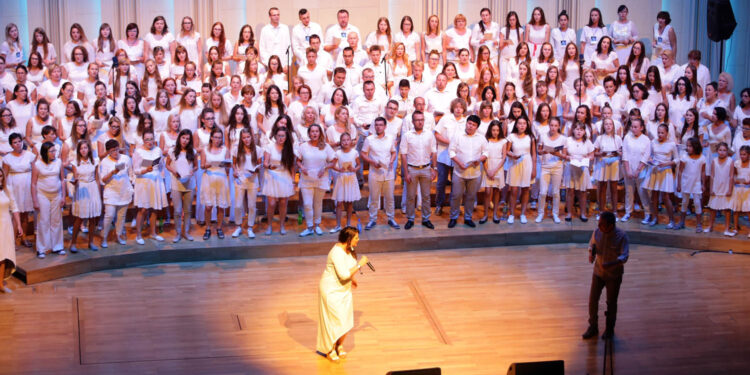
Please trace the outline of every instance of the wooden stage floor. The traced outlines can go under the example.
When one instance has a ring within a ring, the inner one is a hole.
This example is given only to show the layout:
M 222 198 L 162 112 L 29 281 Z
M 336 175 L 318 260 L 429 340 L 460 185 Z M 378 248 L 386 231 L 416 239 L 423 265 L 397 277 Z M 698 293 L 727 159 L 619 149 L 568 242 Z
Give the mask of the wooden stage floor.
M 355 329 L 346 343 L 350 356 L 336 365 L 314 353 L 317 327 L 317 284 L 325 262 L 325 255 L 155 265 L 97 272 L 27 286 L 13 279 L 11 295 L 0 295 L 0 374 L 384 374 L 388 371 L 438 366 L 447 374 L 504 374 L 511 362 L 563 359 L 568 374 L 601 374 L 604 345 L 601 340 L 583 341 L 579 335 L 586 329 L 587 301 L 591 272 L 584 247 L 580 243 L 526 246 L 381 253 L 370 256 L 378 272 L 365 272 L 355 293 Z M 746 374 L 750 364 L 750 256 L 700 252 L 635 244 L 631 249 L 620 297 L 619 316 L 614 342 L 616 374 Z

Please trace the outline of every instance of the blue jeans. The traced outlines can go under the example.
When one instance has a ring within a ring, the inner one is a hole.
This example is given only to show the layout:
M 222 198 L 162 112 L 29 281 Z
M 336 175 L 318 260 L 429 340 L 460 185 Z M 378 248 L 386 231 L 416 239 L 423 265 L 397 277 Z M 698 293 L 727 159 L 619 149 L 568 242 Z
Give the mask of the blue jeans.
M 453 171 L 453 167 L 443 163 L 439 162 L 437 164 L 437 172 L 438 174 L 436 186 L 436 208 L 440 208 L 444 206 L 446 201 L 446 191 L 445 193 L 448 177 Z M 450 194 L 448 198 L 450 200 Z

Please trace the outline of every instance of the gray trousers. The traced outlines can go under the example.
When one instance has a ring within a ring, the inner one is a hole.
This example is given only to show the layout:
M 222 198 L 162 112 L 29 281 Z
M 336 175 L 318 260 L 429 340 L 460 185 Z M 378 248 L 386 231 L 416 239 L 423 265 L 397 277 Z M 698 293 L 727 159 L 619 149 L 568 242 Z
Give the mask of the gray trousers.
M 476 203 L 477 193 L 481 185 L 482 176 L 471 179 L 466 179 L 459 176 L 454 170 L 452 181 L 450 207 L 450 219 L 459 219 L 461 199 L 463 198 L 464 202 L 464 220 L 471 220 Z
M 416 168 L 409 166 L 407 166 L 409 174 L 412 180 L 411 183 L 407 183 L 407 191 L 406 214 L 408 220 L 414 221 L 415 217 L 417 189 L 419 188 L 422 198 L 422 206 L 421 210 L 422 216 L 422 221 L 429 221 L 431 204 L 430 197 L 430 187 L 432 179 L 430 168 Z

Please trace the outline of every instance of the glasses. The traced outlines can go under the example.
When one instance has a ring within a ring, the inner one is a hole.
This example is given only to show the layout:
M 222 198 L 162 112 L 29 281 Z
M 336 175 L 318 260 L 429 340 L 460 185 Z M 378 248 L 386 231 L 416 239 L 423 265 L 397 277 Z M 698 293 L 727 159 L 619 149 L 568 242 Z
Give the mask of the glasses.
M 7 114 L 3 114 L 0 116 L 4 118 L 8 118 L 12 117 L 12 114 L 11 114 L 5 113 Z

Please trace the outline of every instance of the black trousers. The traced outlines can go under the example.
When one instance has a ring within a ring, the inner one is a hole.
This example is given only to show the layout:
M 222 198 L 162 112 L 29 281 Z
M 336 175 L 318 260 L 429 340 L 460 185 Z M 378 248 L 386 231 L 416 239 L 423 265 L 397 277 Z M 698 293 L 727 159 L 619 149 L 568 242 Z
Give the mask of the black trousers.
M 589 324 L 594 327 L 598 327 L 598 314 L 599 302 L 602 291 L 606 286 L 606 299 L 607 309 L 605 313 L 606 317 L 606 329 L 614 329 L 617 311 L 617 301 L 622 280 L 622 275 L 615 277 L 605 279 L 593 274 L 592 279 L 589 300 Z

